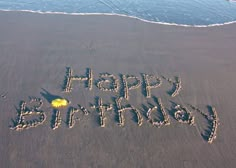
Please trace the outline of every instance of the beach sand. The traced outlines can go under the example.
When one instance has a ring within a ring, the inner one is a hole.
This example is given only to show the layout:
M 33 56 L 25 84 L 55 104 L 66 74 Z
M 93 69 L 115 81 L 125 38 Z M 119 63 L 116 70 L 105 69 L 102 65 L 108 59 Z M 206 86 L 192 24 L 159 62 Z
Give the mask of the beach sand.
M 128 167 L 193 168 L 231 168 L 235 167 L 236 147 L 236 105 L 235 101 L 236 89 L 235 73 L 236 69 L 236 24 L 205 28 L 183 27 L 146 23 L 135 19 L 118 16 L 78 16 L 28 13 L 24 12 L 0 12 L 0 127 L 0 149 L 1 153 L 0 162 L 1 167 L 20 167 L 24 168 L 39 167 L 69 167 L 94 168 L 111 167 L 124 168 Z M 42 103 L 42 107 L 38 107 L 42 118 L 39 122 L 39 113 L 34 113 L 37 109 L 33 109 L 33 115 L 25 115 L 25 123 L 36 118 L 40 125 L 28 129 L 16 130 L 21 101 L 25 101 L 28 108 L 32 108 Z M 73 78 L 79 80 L 78 76 L 87 76 L 86 69 L 91 71 L 90 84 L 71 80 L 72 90 L 65 93 L 65 80 L 69 66 L 74 76 L 79 75 Z M 70 101 L 69 106 L 57 110 L 52 108 L 50 102 L 56 98 L 64 98 Z M 116 79 L 118 86 L 101 83 L 100 73 Z M 184 117 L 194 117 L 193 126 L 189 120 L 185 122 L 178 118 L 184 110 L 183 107 L 187 109 Z M 119 105 L 130 104 L 135 111 L 119 110 Z M 181 80 L 181 89 L 176 91 L 177 95 L 172 95 L 174 90 L 178 86 L 175 81 L 176 76 Z M 109 106 L 100 108 L 101 100 Z M 147 88 L 148 84 L 152 85 L 156 84 L 156 88 Z M 214 115 L 211 107 L 215 108 L 217 115 Z M 145 73 L 150 81 L 144 81 Z M 180 113 L 173 114 L 181 107 Z M 119 101 L 119 96 L 126 96 Z M 37 97 L 30 102 L 30 97 Z M 211 132 L 214 139 L 209 139 Z M 181 106 L 174 108 L 177 103 Z M 99 88 L 103 84 L 105 89 Z

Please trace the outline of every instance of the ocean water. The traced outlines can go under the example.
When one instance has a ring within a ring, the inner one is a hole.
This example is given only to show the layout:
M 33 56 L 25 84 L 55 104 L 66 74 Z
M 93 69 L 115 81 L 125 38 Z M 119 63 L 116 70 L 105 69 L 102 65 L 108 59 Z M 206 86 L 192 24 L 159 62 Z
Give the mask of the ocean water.
M 143 20 L 154 22 L 170 23 L 186 25 L 207 25 L 222 24 L 236 21 L 236 2 L 225 0 L 0 0 L 0 10 L 26 10 L 30 11 L 51 12 L 75 13 L 82 14 L 97 13 L 118 14 L 130 16 L 139 18 Z

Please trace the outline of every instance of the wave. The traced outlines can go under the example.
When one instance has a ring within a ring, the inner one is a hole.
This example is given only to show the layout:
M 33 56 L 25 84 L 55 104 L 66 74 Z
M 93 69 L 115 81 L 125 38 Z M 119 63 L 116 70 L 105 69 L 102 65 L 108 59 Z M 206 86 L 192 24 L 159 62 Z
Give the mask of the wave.
M 200 28 L 213 27 L 227 25 L 236 23 L 236 21 L 232 21 L 223 23 L 219 23 L 206 25 L 195 25 L 179 24 L 175 23 L 161 22 L 151 21 L 140 18 L 139 17 L 122 14 L 110 13 L 74 13 L 60 12 L 42 11 L 24 10 L 16 10 L 0 9 L 0 11 L 7 12 L 24 12 L 28 13 L 45 14 L 63 15 L 80 15 L 78 16 L 85 15 L 91 16 L 98 15 L 113 16 L 117 16 L 126 17 L 139 20 L 148 23 L 164 25 L 174 26 L 185 27 L 195 27 Z

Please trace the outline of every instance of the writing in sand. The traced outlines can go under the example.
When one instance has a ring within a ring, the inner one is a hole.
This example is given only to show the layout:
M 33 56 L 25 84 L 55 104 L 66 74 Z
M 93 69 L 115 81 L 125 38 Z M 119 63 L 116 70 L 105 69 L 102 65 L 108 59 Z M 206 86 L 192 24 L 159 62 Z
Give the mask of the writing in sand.
M 111 103 L 104 103 L 103 98 L 98 96 L 94 97 L 94 102 L 90 104 L 89 109 L 79 104 L 75 106 L 69 106 L 67 111 L 66 124 L 68 128 L 74 128 L 77 119 L 76 114 L 81 113 L 88 116 L 92 111 L 98 114 L 100 127 L 106 127 L 106 112 L 113 110 L 117 116 L 119 126 L 125 126 L 125 119 L 124 112 L 131 112 L 135 115 L 137 124 L 139 126 L 142 126 L 144 117 L 148 123 L 159 128 L 171 125 L 171 121 L 165 106 L 162 102 L 161 98 L 152 95 L 152 90 L 162 86 L 164 81 L 165 81 L 172 86 L 172 92 L 168 95 L 172 98 L 177 97 L 182 89 L 181 78 L 177 77 L 173 80 L 164 76 L 157 77 L 157 75 L 141 73 L 139 77 L 134 75 L 124 74 L 115 75 L 108 73 L 100 73 L 99 78 L 95 80 L 94 78 L 94 74 L 91 68 L 87 68 L 85 73 L 81 75 L 74 74 L 71 68 L 67 66 L 66 71 L 65 80 L 63 86 L 63 91 L 66 95 L 71 93 L 74 85 L 80 84 L 84 84 L 84 87 L 91 91 L 94 85 L 99 90 L 103 92 L 112 92 L 116 94 L 111 99 Z M 185 105 L 178 104 L 171 101 L 173 105 L 171 108 L 173 118 L 178 122 L 182 124 L 187 124 L 191 126 L 196 126 L 194 112 L 198 113 L 207 120 L 209 125 L 205 135 L 201 134 L 208 143 L 212 143 L 216 138 L 219 121 L 216 109 L 212 106 L 208 106 L 208 114 L 195 106 L 190 104 Z M 46 120 L 46 112 L 42 110 L 43 104 L 43 100 L 40 98 L 30 98 L 30 101 L 20 101 L 19 108 L 17 111 L 17 116 L 15 120 L 13 120 L 13 124 L 10 128 L 17 131 L 21 131 L 27 129 L 36 127 L 43 124 Z M 49 101 L 53 107 L 51 118 L 51 127 L 54 131 L 61 126 L 62 118 L 60 109 L 66 107 L 70 104 L 69 100 L 61 98 Z M 148 105 L 144 108 L 144 113 L 140 112 L 139 108 L 135 107 L 129 103 L 130 97 L 130 90 L 140 89 L 143 96 L 148 100 L 152 100 L 153 103 L 148 102 Z M 155 117 L 153 113 L 158 113 L 159 117 Z

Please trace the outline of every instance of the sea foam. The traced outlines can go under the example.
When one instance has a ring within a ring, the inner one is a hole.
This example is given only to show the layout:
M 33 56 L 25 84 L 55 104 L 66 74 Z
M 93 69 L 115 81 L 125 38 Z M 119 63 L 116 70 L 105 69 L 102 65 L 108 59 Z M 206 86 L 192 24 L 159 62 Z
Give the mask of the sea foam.
M 185 27 L 195 27 L 200 28 L 213 27 L 227 25 L 236 23 L 236 21 L 232 21 L 223 23 L 210 24 L 206 25 L 189 25 L 185 24 L 169 23 L 165 22 L 151 21 L 140 18 L 139 17 L 122 14 L 110 13 L 74 13 L 60 12 L 44 11 L 36 10 L 38 11 L 30 10 L 16 10 L 0 9 L 0 11 L 7 12 L 24 12 L 28 13 L 45 14 L 62 15 L 72 15 L 77 16 L 75 15 L 81 16 L 85 15 L 90 16 L 98 15 L 103 16 L 117 16 L 126 17 L 139 20 L 148 23 L 164 25 L 174 26 Z

